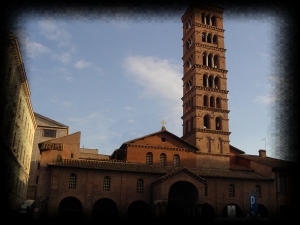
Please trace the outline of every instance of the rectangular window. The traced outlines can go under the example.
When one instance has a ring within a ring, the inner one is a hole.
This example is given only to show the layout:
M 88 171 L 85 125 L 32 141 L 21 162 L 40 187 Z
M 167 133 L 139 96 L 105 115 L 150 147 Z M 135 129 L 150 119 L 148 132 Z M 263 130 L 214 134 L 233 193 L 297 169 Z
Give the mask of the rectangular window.
M 36 184 L 38 184 L 39 176 L 36 176 Z
M 286 182 L 286 177 L 284 176 L 279 176 L 279 183 L 280 187 L 279 188 L 280 192 L 286 192 L 287 191 Z
M 56 130 L 44 129 L 43 132 L 43 136 L 46 137 L 51 137 L 55 138 L 56 136 Z

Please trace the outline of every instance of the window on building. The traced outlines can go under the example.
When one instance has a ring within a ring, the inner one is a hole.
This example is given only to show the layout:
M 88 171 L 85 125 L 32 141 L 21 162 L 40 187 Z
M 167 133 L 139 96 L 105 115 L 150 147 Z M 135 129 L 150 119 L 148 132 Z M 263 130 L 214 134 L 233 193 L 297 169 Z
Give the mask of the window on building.
M 204 186 L 204 195 L 207 196 L 208 196 L 208 188 L 206 183 Z
M 55 138 L 56 136 L 56 130 L 46 129 L 44 129 L 43 132 L 43 136 L 46 137 L 51 137 Z
M 162 166 L 166 166 L 166 154 L 164 153 L 163 152 L 160 156 L 160 165 Z
M 287 191 L 286 182 L 286 177 L 284 176 L 279 176 L 279 186 L 280 184 L 279 188 L 280 192 L 286 192 Z
M 111 181 L 110 177 L 109 176 L 105 176 L 103 182 L 103 191 L 110 191 Z
M 229 187 L 229 197 L 235 197 L 235 185 L 234 184 L 230 184 Z
M 77 178 L 76 174 L 72 173 L 73 174 L 70 174 L 69 184 L 69 188 L 72 189 L 76 189 Z
M 173 157 L 173 166 L 178 166 L 176 167 L 180 166 L 180 158 L 178 154 L 175 154 Z
M 37 167 L 38 171 L 40 168 L 40 162 L 38 162 Z
M 259 198 L 261 198 L 261 186 L 260 185 L 256 185 L 255 192 L 256 190 L 256 196 Z
M 36 176 L 36 184 L 38 184 L 39 178 L 39 176 Z
M 148 165 L 152 165 L 153 163 L 153 154 L 150 152 L 149 151 L 146 155 L 146 164 Z
M 144 180 L 140 178 L 137 180 L 136 192 L 139 193 L 143 193 L 144 189 Z

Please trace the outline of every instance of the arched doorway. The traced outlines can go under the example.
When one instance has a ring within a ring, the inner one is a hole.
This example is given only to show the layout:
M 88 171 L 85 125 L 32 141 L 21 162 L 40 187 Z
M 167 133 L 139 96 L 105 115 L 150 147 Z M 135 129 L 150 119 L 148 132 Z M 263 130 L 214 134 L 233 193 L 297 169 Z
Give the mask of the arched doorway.
M 200 216 L 197 211 L 197 203 L 199 200 L 199 196 L 197 188 L 191 183 L 184 181 L 178 181 L 172 185 L 169 191 L 168 198 L 168 203 L 166 209 L 166 215 L 167 219 L 192 219 L 199 218 Z
M 131 203 L 128 208 L 127 213 L 127 218 L 132 219 L 141 219 L 146 220 L 151 218 L 151 211 L 149 206 L 146 202 L 142 201 L 136 201 L 132 203 Z
M 261 218 L 268 218 L 269 214 L 268 215 L 268 210 L 264 205 L 260 204 L 258 204 L 258 213 Z
M 223 218 L 241 218 L 243 217 L 243 213 L 241 208 L 238 205 L 234 204 L 229 204 L 227 205 L 223 208 L 222 215 Z
M 117 219 L 118 215 L 118 210 L 117 206 L 113 200 L 107 198 L 103 198 L 96 201 L 93 206 L 92 213 L 92 219 L 108 219 L 112 220 L 113 219 Z
M 58 209 L 58 215 L 59 219 L 68 220 L 80 220 L 82 217 L 83 208 L 81 202 L 75 197 L 65 197 L 60 203 Z
M 210 221 L 214 219 L 213 218 L 215 217 L 215 212 L 212 206 L 206 203 L 204 203 L 201 209 L 201 218 L 206 221 Z

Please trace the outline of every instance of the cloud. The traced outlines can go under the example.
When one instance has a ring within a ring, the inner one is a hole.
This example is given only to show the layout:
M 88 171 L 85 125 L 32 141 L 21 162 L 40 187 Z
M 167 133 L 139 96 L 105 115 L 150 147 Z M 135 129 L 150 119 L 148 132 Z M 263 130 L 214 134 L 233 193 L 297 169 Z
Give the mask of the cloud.
M 40 55 L 43 54 L 47 53 L 51 53 L 51 50 L 48 48 L 39 43 L 35 42 L 31 42 L 27 39 L 25 42 L 25 46 L 26 52 L 30 58 L 35 58 Z
M 56 41 L 60 47 L 69 47 L 70 45 L 70 40 L 72 39 L 72 35 L 65 29 L 61 27 L 63 24 L 58 25 L 53 19 L 43 19 L 38 22 L 38 26 L 39 26 L 42 36 L 43 35 L 48 39 L 54 41 Z
M 130 106 L 125 107 L 125 109 L 129 111 L 135 110 L 136 109 Z
M 64 52 L 60 54 L 53 54 L 53 58 L 54 58 L 61 62 L 65 64 L 69 63 L 71 60 L 71 54 L 67 52 Z
M 130 79 L 141 87 L 141 97 L 146 98 L 155 98 L 161 110 L 157 112 L 158 116 L 165 120 L 168 124 L 167 128 L 173 132 L 174 134 L 181 135 L 182 129 L 182 121 L 178 120 L 182 114 L 182 103 L 181 99 L 182 95 L 182 68 L 180 63 L 173 63 L 168 60 L 155 57 L 131 56 L 124 61 L 124 66 Z
M 92 63 L 84 60 L 80 60 L 76 62 L 75 67 L 79 69 L 82 69 L 88 67 L 92 65 Z
M 266 96 L 258 96 L 254 99 L 254 103 L 255 102 L 263 104 L 270 104 L 278 101 L 278 98 L 274 97 Z
M 181 98 L 182 94 L 182 86 L 181 79 L 182 75 L 178 65 L 170 63 L 170 61 L 154 57 L 129 56 L 125 61 L 124 66 L 127 71 L 130 78 L 139 85 L 143 87 L 142 91 L 142 97 L 162 97 L 167 99 L 176 101 Z

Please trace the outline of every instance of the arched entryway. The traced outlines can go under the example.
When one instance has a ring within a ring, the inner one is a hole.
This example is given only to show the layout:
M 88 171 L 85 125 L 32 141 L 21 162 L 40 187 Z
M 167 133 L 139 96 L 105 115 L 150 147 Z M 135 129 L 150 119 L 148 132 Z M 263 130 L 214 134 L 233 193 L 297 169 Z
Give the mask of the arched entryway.
M 260 204 L 258 204 L 258 215 L 262 218 L 268 218 L 269 216 L 268 210 L 264 205 Z
M 222 215 L 223 218 L 241 218 L 243 217 L 243 213 L 241 208 L 238 205 L 234 204 L 229 204 L 227 205 L 223 208 Z
M 117 219 L 118 215 L 118 209 L 116 203 L 112 200 L 107 198 L 103 198 L 96 201 L 93 206 L 92 213 L 92 218 L 95 219 L 108 219 L 112 220 L 113 219 Z
M 80 220 L 82 217 L 83 212 L 83 208 L 81 202 L 75 197 L 65 197 L 60 203 L 58 209 L 58 215 L 59 219 L 70 220 Z
M 184 181 L 179 181 L 175 183 L 174 183 L 171 187 L 168 194 L 168 201 L 166 209 L 166 217 L 169 219 L 193 219 L 198 218 L 200 217 L 200 213 L 198 211 L 198 207 L 201 207 L 197 205 L 197 204 L 199 200 L 199 196 L 197 188 L 192 183 Z
M 214 219 L 215 215 L 215 213 L 214 209 L 210 204 L 204 203 L 201 209 L 201 218 L 206 221 L 210 221 Z
M 151 218 L 151 211 L 149 206 L 146 202 L 142 201 L 136 201 L 132 203 L 131 203 L 128 208 L 127 213 L 127 218 L 132 219 L 141 219 L 146 220 Z

